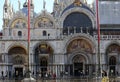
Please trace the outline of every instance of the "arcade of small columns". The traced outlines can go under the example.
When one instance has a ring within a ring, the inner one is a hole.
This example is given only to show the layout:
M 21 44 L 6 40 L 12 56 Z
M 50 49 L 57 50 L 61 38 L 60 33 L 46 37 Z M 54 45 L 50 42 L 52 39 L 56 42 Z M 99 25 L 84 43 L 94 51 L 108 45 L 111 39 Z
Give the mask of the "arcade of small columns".
M 66 34 L 66 32 L 64 32 L 66 29 L 67 29 L 67 34 L 69 34 L 73 33 L 73 34 L 78 32 L 76 30 L 78 29 L 80 28 L 80 32 L 80 33 L 84 33 L 83 30 L 87 31 L 85 33 L 89 34 L 90 28 L 88 27 L 87 26 L 84 30 L 83 28 L 85 27 L 79 27 L 79 28 L 77 27 L 77 29 L 76 28 L 76 27 L 68 27 L 67 28 L 63 28 L 64 31 L 63 31 L 64 33 L 62 34 Z M 71 32 L 71 28 L 73 31 L 74 32 Z M 92 29 L 92 28 L 91 27 L 91 29 Z

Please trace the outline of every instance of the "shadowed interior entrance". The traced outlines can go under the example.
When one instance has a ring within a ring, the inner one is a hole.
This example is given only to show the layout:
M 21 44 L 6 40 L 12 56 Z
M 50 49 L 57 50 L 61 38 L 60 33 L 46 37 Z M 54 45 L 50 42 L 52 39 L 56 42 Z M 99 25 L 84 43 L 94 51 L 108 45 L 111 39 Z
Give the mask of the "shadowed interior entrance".
M 48 63 L 47 58 L 43 57 L 42 56 L 40 63 L 41 70 L 42 74 L 42 76 L 46 74 L 47 70 Z
M 112 56 L 111 56 L 109 60 L 109 64 L 110 74 L 111 76 L 116 74 L 116 57 Z
M 22 78 L 23 76 L 23 68 L 21 67 L 16 67 L 15 70 L 15 78 Z
M 85 65 L 86 61 L 84 56 L 79 54 L 77 55 L 73 58 L 73 66 L 74 70 L 73 68 L 74 74 L 74 76 L 82 76 L 84 73 L 85 69 Z
M 76 76 L 80 76 L 82 74 L 83 70 L 83 63 L 82 62 L 80 63 L 74 63 L 74 75 Z
M 49 67 L 49 63 L 52 63 L 53 59 L 52 60 L 53 56 L 53 50 L 51 46 L 44 42 L 40 43 L 42 44 L 37 45 L 37 47 L 35 49 L 35 54 L 34 59 L 36 64 L 36 68 L 35 72 L 36 70 L 36 74 L 38 77 L 40 72 L 41 73 L 43 78 L 44 77 L 45 77 L 46 72 L 47 73 Z

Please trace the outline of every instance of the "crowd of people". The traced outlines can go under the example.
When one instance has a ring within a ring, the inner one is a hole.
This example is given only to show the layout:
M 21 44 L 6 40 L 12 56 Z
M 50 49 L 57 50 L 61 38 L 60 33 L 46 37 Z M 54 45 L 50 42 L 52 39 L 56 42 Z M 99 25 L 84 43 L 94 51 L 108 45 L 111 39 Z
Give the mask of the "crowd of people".
M 38 79 L 42 79 L 40 78 L 46 79 L 53 78 L 51 79 L 56 79 L 56 73 L 46 72 L 41 73 L 43 72 L 37 72 L 35 76 L 34 75 L 33 73 L 33 77 L 37 78 Z
M 32 77 L 33 77 L 37 79 L 54 79 L 58 78 L 55 72 L 51 73 L 53 72 L 33 72 L 31 73 Z M 19 78 L 24 78 L 26 74 L 26 72 L 24 75 L 19 73 L 18 75 L 17 72 L 16 72 L 12 74 L 12 72 L 11 71 L 7 71 L 5 72 L 1 71 L 1 75 L 0 73 L 1 77 L 1 79 L 11 79 L 16 77 Z M 104 77 L 113 76 L 114 74 L 115 73 L 107 73 L 107 72 L 103 70 L 102 73 L 102 77 Z M 67 72 L 65 72 L 61 71 L 59 75 L 60 78 L 62 78 L 66 76 L 67 76 Z M 87 75 L 83 73 L 85 72 L 82 72 L 82 71 L 77 74 L 82 77 L 86 76 Z M 117 76 L 120 74 L 117 72 L 115 74 Z

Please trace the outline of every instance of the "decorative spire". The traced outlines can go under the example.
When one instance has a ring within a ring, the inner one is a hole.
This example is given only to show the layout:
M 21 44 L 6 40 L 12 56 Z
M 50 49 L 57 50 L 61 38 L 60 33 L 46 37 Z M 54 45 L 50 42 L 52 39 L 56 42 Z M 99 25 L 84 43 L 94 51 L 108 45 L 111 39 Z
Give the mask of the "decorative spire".
M 43 0 L 43 9 L 45 10 L 46 3 L 45 0 Z
M 28 1 L 26 0 L 26 1 L 23 5 L 23 7 L 27 7 L 28 3 Z
M 12 10 L 14 14 L 14 8 L 12 4 Z
M 87 0 L 84 0 L 84 3 L 87 4 Z
M 18 0 L 18 5 L 20 11 L 21 4 L 19 0 Z
M 33 0 L 31 0 L 31 4 L 33 4 Z
M 30 4 L 32 9 L 34 9 L 34 2 L 33 1 L 35 0 L 31 0 Z
M 9 4 L 10 9 L 12 6 L 11 5 L 11 1 Z
M 9 0 L 5 0 L 4 6 L 9 6 Z
M 58 0 L 55 0 L 54 3 L 58 4 Z

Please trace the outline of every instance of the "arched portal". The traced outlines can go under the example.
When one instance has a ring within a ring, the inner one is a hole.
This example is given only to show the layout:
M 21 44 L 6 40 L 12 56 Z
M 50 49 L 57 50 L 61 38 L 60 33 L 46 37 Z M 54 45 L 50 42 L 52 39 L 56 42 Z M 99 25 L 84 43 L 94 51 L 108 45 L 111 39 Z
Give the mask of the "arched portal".
M 93 55 L 93 49 L 94 51 L 92 44 L 91 46 L 90 42 L 87 42 L 89 41 L 83 38 L 75 38 L 77 39 L 73 39 L 69 44 L 67 47 L 68 61 L 68 62 L 70 65 L 68 69 L 69 69 L 70 73 L 70 75 L 79 76 L 84 74 L 85 75 L 91 74 L 93 71 L 94 68 L 95 70 L 95 66 L 92 65 L 95 65 L 91 63 L 96 61 L 91 59 Z
M 23 77 L 25 68 L 26 68 L 25 65 L 25 63 L 29 62 L 27 60 L 27 53 L 25 49 L 19 46 L 15 46 L 15 47 L 10 48 L 8 52 L 8 59 L 9 57 L 8 63 L 10 63 L 10 65 L 8 67 L 9 76 L 10 78 L 13 74 L 15 77 L 15 78 L 19 78 L 17 77 L 22 78 Z
M 42 76 L 45 76 L 45 73 L 49 72 L 47 71 L 50 70 L 48 71 L 52 70 L 51 66 L 52 68 L 51 64 L 53 63 L 53 50 L 51 46 L 46 43 L 42 43 L 38 45 L 35 49 L 35 53 L 34 60 L 36 61 L 34 61 L 36 64 L 36 70 L 35 68 L 36 73 L 42 73 Z
M 78 55 L 74 57 L 73 60 L 73 67 L 74 75 L 77 76 L 83 75 L 85 71 L 84 72 L 86 61 L 85 57 L 81 55 Z
M 119 59 L 120 55 L 119 57 L 120 50 L 120 46 L 119 45 L 114 43 L 114 44 L 109 45 L 107 49 L 106 50 L 106 63 L 108 64 L 109 74 L 112 75 L 112 76 L 117 74 L 117 72 L 120 72 L 119 69 Z

